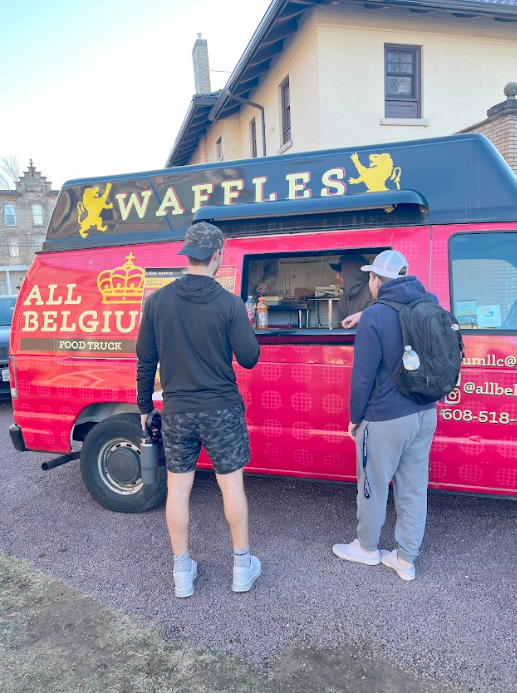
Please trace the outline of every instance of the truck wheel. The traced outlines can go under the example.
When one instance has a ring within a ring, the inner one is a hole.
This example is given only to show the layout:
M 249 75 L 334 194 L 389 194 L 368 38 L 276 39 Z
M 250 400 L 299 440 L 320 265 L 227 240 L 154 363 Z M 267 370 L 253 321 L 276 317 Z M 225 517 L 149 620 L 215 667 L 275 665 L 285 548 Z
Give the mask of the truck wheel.
M 157 484 L 143 486 L 140 469 L 140 438 L 142 434 L 139 415 L 133 414 L 120 414 L 106 419 L 94 426 L 85 438 L 81 452 L 80 462 L 83 481 L 93 498 L 102 506 L 112 511 L 134 513 L 147 511 L 163 502 L 166 496 L 166 470 L 164 466 L 158 466 Z

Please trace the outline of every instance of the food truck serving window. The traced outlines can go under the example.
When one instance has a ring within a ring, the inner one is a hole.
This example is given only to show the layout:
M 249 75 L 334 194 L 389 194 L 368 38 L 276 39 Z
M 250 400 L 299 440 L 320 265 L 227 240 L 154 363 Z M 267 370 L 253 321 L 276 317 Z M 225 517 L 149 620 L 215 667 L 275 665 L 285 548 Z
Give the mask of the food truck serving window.
M 355 308 L 361 300 L 371 300 L 368 284 L 368 273 L 360 273 L 360 266 L 370 263 L 383 248 L 342 249 L 327 251 L 253 255 L 244 256 L 242 295 L 243 300 L 252 295 L 256 303 L 259 297 L 264 297 L 268 308 L 269 333 L 279 336 L 287 330 L 303 334 L 307 331 L 322 333 L 331 330 L 342 330 L 341 321 L 346 315 L 356 312 Z
M 472 329 L 506 331 L 517 331 L 517 233 L 511 232 L 491 233 L 466 233 L 452 236 L 449 243 L 452 283 L 452 309 L 463 329 Z

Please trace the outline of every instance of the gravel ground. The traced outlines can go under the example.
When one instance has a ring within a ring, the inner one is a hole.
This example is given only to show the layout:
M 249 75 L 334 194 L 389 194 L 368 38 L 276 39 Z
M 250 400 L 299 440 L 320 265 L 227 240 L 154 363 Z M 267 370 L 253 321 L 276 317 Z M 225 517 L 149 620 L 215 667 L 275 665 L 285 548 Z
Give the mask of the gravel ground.
M 0 549 L 17 556 L 114 608 L 139 615 L 200 646 L 219 649 L 274 668 L 289 651 L 327 652 L 340 648 L 398 664 L 408 672 L 437 683 L 463 691 L 517 693 L 517 588 L 516 571 L 517 503 L 513 501 L 430 494 L 428 527 L 414 583 L 405 583 L 387 568 L 345 564 L 330 553 L 333 542 L 352 540 L 355 528 L 355 493 L 353 487 L 282 479 L 249 477 L 247 481 L 251 521 L 252 549 L 263 561 L 263 574 L 255 589 L 243 596 L 230 592 L 231 550 L 220 497 L 212 474 L 199 473 L 192 495 L 192 553 L 200 568 L 194 599 L 176 600 L 172 595 L 172 561 L 162 508 L 137 516 L 110 513 L 96 504 L 82 485 L 78 460 L 46 473 L 38 468 L 48 455 L 14 452 L 6 431 L 12 419 L 11 405 L 3 402 L 0 406 L 0 499 Z M 391 503 L 381 545 L 392 549 L 394 513 Z

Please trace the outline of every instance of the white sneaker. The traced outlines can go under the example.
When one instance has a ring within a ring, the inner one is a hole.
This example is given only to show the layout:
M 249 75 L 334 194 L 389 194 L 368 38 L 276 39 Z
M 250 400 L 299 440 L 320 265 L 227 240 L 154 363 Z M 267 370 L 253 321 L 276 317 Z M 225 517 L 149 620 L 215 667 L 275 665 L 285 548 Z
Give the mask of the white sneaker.
M 181 598 L 193 596 L 194 590 L 194 582 L 197 576 L 197 563 L 191 558 L 191 566 L 189 571 L 174 571 L 173 574 L 175 586 L 175 596 Z
M 411 581 L 415 579 L 415 568 L 413 564 L 407 565 L 402 565 L 398 559 L 398 549 L 394 549 L 393 551 L 381 550 L 381 558 L 382 564 L 395 570 L 401 579 L 405 581 Z
M 251 555 L 250 566 L 248 567 L 233 567 L 233 574 L 232 591 L 237 592 L 248 592 L 261 574 L 261 561 L 256 557 Z
M 381 563 L 381 558 L 379 550 L 372 552 L 367 552 L 362 548 L 358 539 L 354 539 L 350 544 L 335 544 L 332 548 L 333 553 L 341 559 L 353 562 L 369 565 L 377 565 Z

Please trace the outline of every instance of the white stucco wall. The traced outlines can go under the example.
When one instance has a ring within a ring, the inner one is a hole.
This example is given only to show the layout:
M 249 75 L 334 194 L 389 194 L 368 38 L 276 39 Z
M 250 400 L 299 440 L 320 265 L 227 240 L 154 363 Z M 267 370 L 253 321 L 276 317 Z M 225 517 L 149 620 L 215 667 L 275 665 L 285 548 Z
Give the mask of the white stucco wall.
M 206 135 L 202 135 L 199 140 L 198 144 L 191 156 L 189 162 L 191 164 L 208 163 L 209 160 L 208 157 L 206 139 Z
M 273 59 L 270 66 L 249 98 L 265 107 L 267 155 L 340 147 L 350 147 L 401 140 L 439 136 L 455 133 L 485 118 L 487 109 L 504 99 L 503 88 L 506 83 L 517 79 L 517 24 L 497 22 L 488 17 L 461 18 L 440 10 L 418 15 L 402 8 L 366 9 L 362 4 L 346 5 L 321 5 L 305 14 L 296 33 L 286 40 L 283 51 Z M 384 124 L 384 47 L 386 43 L 421 46 L 422 104 L 421 123 L 414 125 Z M 211 124 L 191 159 L 191 163 L 216 160 L 215 142 L 222 135 L 225 160 L 251 157 L 250 122 L 254 116 L 257 124 L 257 151 L 261 155 L 261 134 L 260 111 L 243 105 L 237 114 Z M 292 145 L 287 148 L 282 147 L 280 85 L 288 74 L 290 82 Z
M 445 12 L 418 14 L 396 8 L 369 10 L 359 7 L 323 6 L 317 10 L 319 45 L 319 101 L 321 105 L 321 147 L 350 146 L 451 134 L 485 118 L 487 109 L 504 99 L 503 86 L 517 77 L 517 24 L 497 22 L 490 18 L 479 17 L 471 19 L 455 17 Z M 427 125 L 411 126 L 380 125 L 384 114 L 384 47 L 386 43 L 421 46 L 422 72 L 422 118 Z

